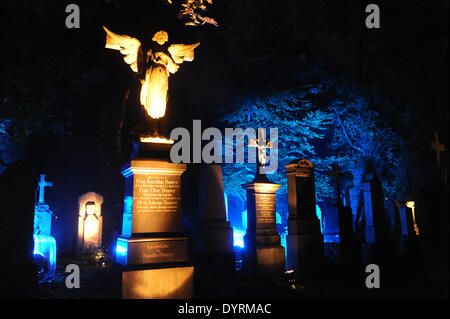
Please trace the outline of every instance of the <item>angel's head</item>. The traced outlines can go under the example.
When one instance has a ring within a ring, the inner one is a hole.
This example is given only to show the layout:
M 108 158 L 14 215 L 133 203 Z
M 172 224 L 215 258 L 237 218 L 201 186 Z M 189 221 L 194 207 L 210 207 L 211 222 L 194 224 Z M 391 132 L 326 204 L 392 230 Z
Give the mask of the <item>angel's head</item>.
M 168 41 L 168 33 L 165 31 L 159 31 L 155 33 L 152 39 L 152 41 L 154 41 L 158 43 L 160 45 L 162 45 Z

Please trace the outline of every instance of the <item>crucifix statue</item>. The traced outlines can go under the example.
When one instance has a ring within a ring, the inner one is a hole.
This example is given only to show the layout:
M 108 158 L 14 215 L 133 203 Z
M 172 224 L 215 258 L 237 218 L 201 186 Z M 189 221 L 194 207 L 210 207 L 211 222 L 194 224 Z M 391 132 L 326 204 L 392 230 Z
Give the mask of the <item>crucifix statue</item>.
M 430 143 L 430 148 L 434 150 L 435 150 L 436 154 L 437 166 L 437 168 L 440 168 L 440 153 L 444 151 L 445 149 L 445 148 L 444 144 L 440 144 L 439 140 L 439 136 L 437 131 L 434 131 L 435 140 L 434 141 Z
M 249 147 L 256 147 L 257 149 L 258 154 L 257 159 L 257 176 L 261 175 L 265 177 L 265 167 L 267 162 L 266 149 L 274 147 L 272 141 L 266 141 L 266 132 L 264 128 L 258 128 L 258 138 L 256 139 L 249 139 Z
M 43 174 L 40 175 L 40 180 L 38 184 L 39 186 L 39 203 L 44 203 L 44 193 L 45 187 L 51 187 L 53 186 L 53 182 L 49 182 L 45 181 L 45 175 Z
M 116 34 L 105 27 L 103 27 L 107 35 L 105 48 L 116 50 L 120 51 L 124 56 L 124 60 L 137 75 L 141 83 L 140 102 L 151 119 L 156 120 L 164 117 L 168 98 L 168 79 L 170 75 L 175 73 L 179 70 L 179 65 L 186 61 L 194 61 L 194 49 L 200 45 L 199 43 L 189 45 L 181 44 L 173 44 L 169 46 L 165 43 L 169 40 L 167 31 L 159 31 L 155 33 L 152 39 L 152 48 L 145 52 L 142 49 L 140 41 L 136 38 L 125 35 Z M 157 139 L 161 136 L 156 126 L 148 137 Z
M 332 171 L 328 173 L 328 175 L 336 180 L 336 187 L 337 195 L 338 207 L 341 207 L 342 205 L 341 197 L 340 178 L 344 176 L 344 175 L 339 172 L 339 168 L 338 163 L 335 163 L 332 165 L 333 169 Z

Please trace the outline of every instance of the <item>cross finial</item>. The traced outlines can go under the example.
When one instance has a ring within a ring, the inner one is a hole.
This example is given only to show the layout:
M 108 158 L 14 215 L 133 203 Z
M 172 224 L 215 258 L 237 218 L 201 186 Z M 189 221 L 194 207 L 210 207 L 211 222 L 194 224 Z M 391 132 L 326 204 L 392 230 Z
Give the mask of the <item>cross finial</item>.
M 266 141 L 266 137 L 265 130 L 264 128 L 258 128 L 258 138 L 256 139 L 252 139 L 252 137 L 249 141 L 249 147 L 256 147 L 258 151 L 258 158 L 257 162 L 258 170 L 259 173 L 264 174 L 264 168 L 267 160 L 266 157 L 266 149 L 269 148 L 269 149 L 273 147 L 273 145 L 272 141 Z
M 38 184 L 39 186 L 39 203 L 44 203 L 44 193 L 45 187 L 51 187 L 53 186 L 53 182 L 49 182 L 45 181 L 45 174 L 41 174 L 40 176 L 40 180 Z
M 440 144 L 439 141 L 439 136 L 437 131 L 434 131 L 434 134 L 435 138 L 433 142 L 431 142 L 431 146 L 430 144 L 431 149 L 435 150 L 436 154 L 437 166 L 439 169 L 440 165 L 440 153 L 444 151 L 445 149 L 445 148 L 444 144 Z
M 341 199 L 340 182 L 340 178 L 344 176 L 344 175 L 339 172 L 339 168 L 338 163 L 334 163 L 333 166 L 332 164 L 333 170 L 327 174 L 331 177 L 336 179 L 336 189 L 337 193 L 338 205 L 341 206 Z

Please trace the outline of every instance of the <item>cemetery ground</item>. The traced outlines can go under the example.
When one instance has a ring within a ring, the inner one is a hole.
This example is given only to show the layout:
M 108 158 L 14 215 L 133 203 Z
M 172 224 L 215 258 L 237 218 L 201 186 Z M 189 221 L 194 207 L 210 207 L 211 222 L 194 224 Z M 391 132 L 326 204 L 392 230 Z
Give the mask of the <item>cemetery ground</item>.
M 336 299 L 399 298 L 403 299 L 426 298 L 448 298 L 448 283 L 442 282 L 443 274 L 448 268 L 435 266 L 432 262 L 422 262 L 418 260 L 430 260 L 434 256 L 421 256 L 426 258 L 416 259 L 414 267 L 410 260 L 402 260 L 381 269 L 381 289 L 368 289 L 365 285 L 366 273 L 362 270 L 357 274 L 340 269 L 330 264 L 324 266 L 323 270 L 316 277 L 306 281 L 295 281 L 295 289 L 292 290 L 287 277 L 277 277 L 258 276 L 248 277 L 237 271 L 232 277 L 224 277 L 206 281 L 195 280 L 194 299 L 245 299 L 249 298 L 268 299 Z M 68 253 L 58 255 L 56 277 L 52 282 L 39 284 L 37 298 L 42 299 L 120 299 L 120 271 L 117 265 L 106 256 L 106 262 L 103 266 L 96 258 L 94 252 L 84 252 L 76 254 Z M 70 273 L 65 273 L 65 267 L 70 264 L 77 264 L 80 269 L 80 288 L 67 288 L 65 282 L 67 277 Z

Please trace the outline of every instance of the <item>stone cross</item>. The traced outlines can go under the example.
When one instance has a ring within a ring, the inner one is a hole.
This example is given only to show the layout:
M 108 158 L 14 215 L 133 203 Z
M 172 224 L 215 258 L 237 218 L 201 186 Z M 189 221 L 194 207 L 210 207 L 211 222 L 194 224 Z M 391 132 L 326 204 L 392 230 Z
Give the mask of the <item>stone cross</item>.
M 328 173 L 328 175 L 336 180 L 336 187 L 337 195 L 338 205 L 340 208 L 342 204 L 341 201 L 341 195 L 340 182 L 340 178 L 344 176 L 344 175 L 339 172 L 339 168 L 338 163 L 335 163 L 332 165 L 333 169 L 332 171 Z
M 258 138 L 256 139 L 250 139 L 249 142 L 249 147 L 257 147 L 258 151 L 258 159 L 257 163 L 258 171 L 259 174 L 264 174 L 264 169 L 266 162 L 266 149 L 269 148 L 269 149 L 273 147 L 273 145 L 272 141 L 266 141 L 266 138 L 265 129 L 261 128 L 258 128 Z
M 38 184 L 39 186 L 39 203 L 44 203 L 44 193 L 45 187 L 51 187 L 53 186 L 53 182 L 49 182 L 45 181 L 45 175 L 43 174 L 40 175 L 40 180 Z
M 440 144 L 439 141 L 439 136 L 437 131 L 434 132 L 435 139 L 432 143 L 431 141 L 431 149 L 435 150 L 436 152 L 437 167 L 439 168 L 440 166 L 440 152 L 442 152 L 446 149 L 445 148 L 444 144 Z

